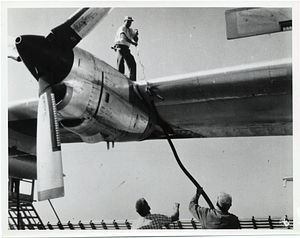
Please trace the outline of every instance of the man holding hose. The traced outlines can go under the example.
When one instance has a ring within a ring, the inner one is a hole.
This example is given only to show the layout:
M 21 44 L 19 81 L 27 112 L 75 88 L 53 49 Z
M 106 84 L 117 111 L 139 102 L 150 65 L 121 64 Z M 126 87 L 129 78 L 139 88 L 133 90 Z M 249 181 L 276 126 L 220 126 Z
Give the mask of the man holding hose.
M 202 229 L 241 229 L 240 224 L 237 216 L 228 212 L 228 211 L 232 204 L 232 198 L 229 194 L 221 192 L 217 198 L 217 205 L 216 203 L 217 208 L 209 208 L 201 207 L 198 203 L 199 198 L 203 190 L 202 187 L 198 187 L 195 195 L 192 199 L 189 205 L 189 209 L 191 213 L 194 217 L 200 221 Z

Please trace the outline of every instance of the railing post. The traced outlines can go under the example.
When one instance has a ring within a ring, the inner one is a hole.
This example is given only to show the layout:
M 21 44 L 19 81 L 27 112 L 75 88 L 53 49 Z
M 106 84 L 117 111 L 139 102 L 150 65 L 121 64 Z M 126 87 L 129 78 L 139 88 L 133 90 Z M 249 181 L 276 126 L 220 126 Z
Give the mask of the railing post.
M 108 229 L 105 222 L 104 221 L 103 219 L 101 222 L 101 224 L 103 228 L 103 229 L 107 230 Z
M 92 219 L 89 224 L 90 224 L 91 228 L 94 230 L 96 230 L 96 226 L 95 225 L 92 221 Z
M 85 229 L 84 225 L 80 220 L 78 224 L 82 230 L 86 230 Z
M 47 224 L 47 225 L 50 230 L 54 230 L 53 227 L 49 221 Z
M 271 216 L 270 217 L 269 215 L 268 220 L 270 227 L 270 229 L 273 229 L 273 226 Z
M 194 229 L 198 229 L 197 228 L 196 224 L 193 218 L 191 219 L 191 223 Z
M 257 229 L 256 221 L 255 220 L 254 216 L 252 216 L 252 219 L 253 229 Z
M 125 220 L 125 224 L 128 230 L 132 229 L 131 228 L 131 226 L 127 219 Z
M 59 221 L 57 224 L 60 230 L 64 230 L 64 228 L 61 222 Z
M 290 229 L 290 222 L 287 215 L 285 216 L 285 220 L 286 220 L 288 224 L 287 229 Z
M 69 220 L 68 223 L 67 223 L 70 229 L 70 230 L 74 230 L 74 226 L 73 225 Z
M 117 229 L 118 231 L 119 228 L 118 223 L 114 220 L 113 219 L 113 224 L 116 230 Z

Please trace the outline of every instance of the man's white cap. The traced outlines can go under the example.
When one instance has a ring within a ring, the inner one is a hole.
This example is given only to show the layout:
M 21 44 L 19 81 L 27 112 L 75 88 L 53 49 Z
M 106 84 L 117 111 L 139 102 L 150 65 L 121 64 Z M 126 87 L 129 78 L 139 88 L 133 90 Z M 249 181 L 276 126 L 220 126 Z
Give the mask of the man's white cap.
M 124 20 L 125 21 L 135 21 L 131 18 L 133 17 L 127 16 L 126 16 Z

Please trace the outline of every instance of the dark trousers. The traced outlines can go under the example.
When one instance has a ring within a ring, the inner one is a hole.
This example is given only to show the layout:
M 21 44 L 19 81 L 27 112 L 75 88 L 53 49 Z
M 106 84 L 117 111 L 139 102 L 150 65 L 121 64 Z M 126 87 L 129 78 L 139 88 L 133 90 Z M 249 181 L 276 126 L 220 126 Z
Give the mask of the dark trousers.
M 136 63 L 134 58 L 130 51 L 129 47 L 125 46 L 118 46 L 116 47 L 117 57 L 117 67 L 118 71 L 124 74 L 125 72 L 125 67 L 124 63 L 126 62 L 127 67 L 128 65 L 129 73 L 129 77 L 132 81 L 136 81 Z

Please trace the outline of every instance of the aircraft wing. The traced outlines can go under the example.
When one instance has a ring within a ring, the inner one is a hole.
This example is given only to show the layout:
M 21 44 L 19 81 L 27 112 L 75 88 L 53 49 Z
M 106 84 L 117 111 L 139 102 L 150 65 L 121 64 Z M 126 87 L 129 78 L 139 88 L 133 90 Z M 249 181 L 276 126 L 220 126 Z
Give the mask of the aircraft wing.
M 30 100 L 15 102 L 9 105 L 8 112 L 8 122 L 9 134 L 10 132 L 9 138 L 13 137 L 13 132 L 22 134 L 35 139 L 36 138 L 37 124 L 38 97 Z M 81 138 L 77 135 L 67 130 L 60 126 L 60 130 L 61 140 L 62 143 L 82 142 Z M 24 151 L 35 155 L 35 150 L 30 151 L 26 150 Z
M 290 59 L 246 65 L 200 72 L 191 74 L 145 81 L 138 81 L 134 87 L 139 96 L 150 105 L 154 106 L 159 118 L 164 121 L 171 138 L 232 137 L 259 136 L 292 135 L 293 130 L 292 123 L 292 63 Z M 33 179 L 37 178 L 36 162 L 37 158 L 37 123 L 38 99 L 34 99 L 16 103 L 9 105 L 8 114 L 9 156 L 9 172 L 10 176 Z M 84 142 L 79 136 L 59 126 L 61 143 Z M 164 131 L 157 125 L 152 133 L 145 140 L 165 138 Z
M 168 124 L 173 130 L 171 138 L 230 137 L 261 136 L 292 135 L 292 63 L 291 59 L 282 59 L 284 60 L 273 61 L 218 69 L 177 76 L 137 82 L 140 95 L 151 104 L 147 89 L 151 88 L 152 92 L 158 96 L 153 96 L 153 102 L 160 118 Z M 9 129 L 17 132 L 35 137 L 36 131 L 38 98 L 26 101 L 10 104 L 8 112 Z M 83 142 L 79 136 L 60 126 L 61 143 Z M 163 131 L 157 126 L 153 133 L 148 139 L 156 139 L 165 138 Z
M 161 119 L 171 126 L 174 132 L 171 137 L 176 138 L 211 137 L 234 137 L 257 136 L 292 135 L 292 62 L 290 58 L 281 60 L 244 65 L 207 71 L 186 75 L 158 79 L 147 82 L 140 82 L 139 89 L 144 98 L 150 98 L 147 92 L 152 91 L 154 104 Z M 150 138 L 160 138 L 165 137 L 161 129 L 157 128 Z

